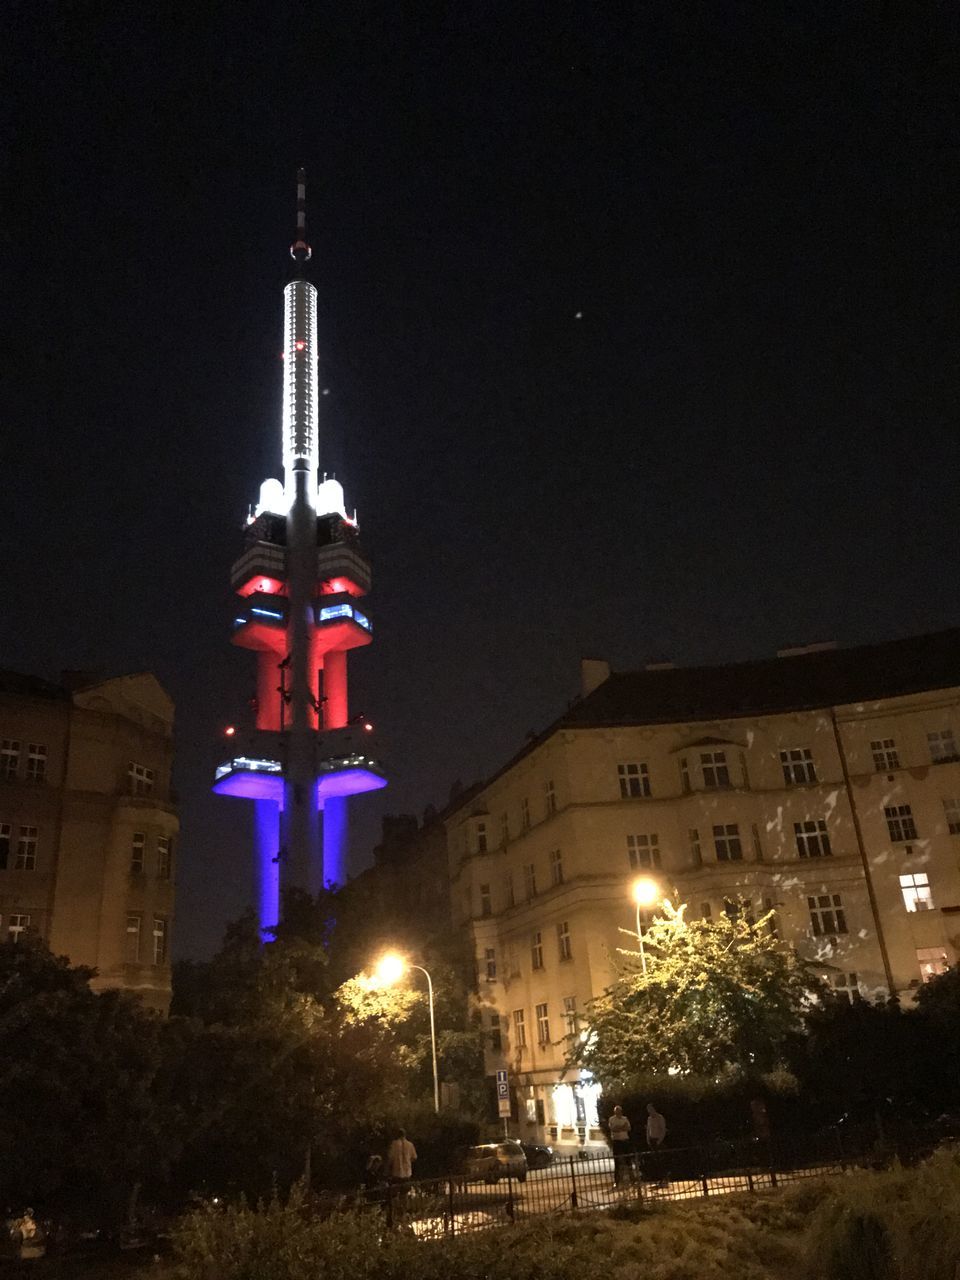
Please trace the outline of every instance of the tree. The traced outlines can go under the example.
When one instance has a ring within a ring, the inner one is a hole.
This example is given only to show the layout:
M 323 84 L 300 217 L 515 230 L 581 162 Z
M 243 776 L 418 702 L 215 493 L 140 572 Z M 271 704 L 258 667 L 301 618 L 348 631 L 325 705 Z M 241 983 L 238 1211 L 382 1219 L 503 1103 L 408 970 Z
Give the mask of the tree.
M 568 1063 L 586 1069 L 606 1086 L 621 1086 L 643 1074 L 718 1076 L 733 1072 L 755 1077 L 780 1065 L 789 1036 L 802 1028 L 803 1009 L 818 990 L 818 981 L 793 952 L 785 949 L 772 934 L 770 914 L 753 924 L 743 912 L 726 914 L 719 920 L 685 921 L 683 908 L 667 903 L 643 935 L 646 973 L 638 951 L 620 950 L 614 984 L 588 1006 L 586 1033 L 572 1043 Z

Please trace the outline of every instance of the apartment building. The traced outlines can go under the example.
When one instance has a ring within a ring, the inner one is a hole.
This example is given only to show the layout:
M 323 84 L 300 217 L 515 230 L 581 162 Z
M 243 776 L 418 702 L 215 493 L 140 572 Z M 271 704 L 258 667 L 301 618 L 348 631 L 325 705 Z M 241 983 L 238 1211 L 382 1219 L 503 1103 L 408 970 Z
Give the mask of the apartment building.
M 563 1069 L 566 1035 L 577 1031 L 587 1002 L 611 982 L 615 954 L 637 925 L 630 887 L 637 875 L 653 876 L 666 894 L 677 894 L 692 919 L 732 910 L 773 911 L 780 938 L 818 966 L 825 979 L 847 997 L 908 996 L 924 981 L 956 960 L 960 943 L 960 630 L 859 648 L 793 650 L 771 660 L 716 667 L 612 673 L 604 662 L 586 662 L 582 698 L 446 818 L 454 921 L 473 933 L 479 982 L 479 1006 L 488 1036 L 487 1069 L 508 1068 L 526 1134 L 562 1144 L 597 1140 L 597 1085 Z
M 145 673 L 98 681 L 68 672 L 60 685 L 10 672 L 0 672 L 0 939 L 14 942 L 31 930 L 44 938 L 53 952 L 98 970 L 91 984 L 95 989 L 118 987 L 139 995 L 149 1006 L 165 1012 L 170 1001 L 170 942 L 174 905 L 174 882 L 178 820 L 171 793 L 173 704 L 154 677 Z

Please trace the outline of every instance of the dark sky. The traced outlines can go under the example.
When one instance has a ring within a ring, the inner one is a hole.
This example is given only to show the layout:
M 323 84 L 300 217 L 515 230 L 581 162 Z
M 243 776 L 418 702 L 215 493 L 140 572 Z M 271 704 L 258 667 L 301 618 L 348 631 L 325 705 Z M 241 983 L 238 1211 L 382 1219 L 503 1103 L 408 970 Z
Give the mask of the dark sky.
M 501 762 L 576 693 L 579 655 L 607 656 L 617 667 L 746 659 L 815 639 L 861 642 L 960 623 L 957 562 L 958 390 L 958 9 L 952 4 L 493 3 L 129 5 L 21 0 L 5 8 L 0 173 L 0 472 L 5 500 L 0 665 L 55 676 L 62 667 L 156 671 L 178 703 L 178 782 L 182 803 L 177 939 L 180 955 L 208 952 L 249 897 L 248 807 L 207 793 L 222 731 L 253 688 L 253 659 L 228 645 L 231 565 L 246 505 L 279 466 L 281 299 L 293 213 L 293 170 L 302 159 L 310 171 L 309 216 L 321 305 L 323 466 L 343 479 L 374 563 L 374 647 L 351 657 L 353 702 L 380 730 L 392 787 L 354 803 L 354 866 L 365 865 L 383 812 L 418 809 Z

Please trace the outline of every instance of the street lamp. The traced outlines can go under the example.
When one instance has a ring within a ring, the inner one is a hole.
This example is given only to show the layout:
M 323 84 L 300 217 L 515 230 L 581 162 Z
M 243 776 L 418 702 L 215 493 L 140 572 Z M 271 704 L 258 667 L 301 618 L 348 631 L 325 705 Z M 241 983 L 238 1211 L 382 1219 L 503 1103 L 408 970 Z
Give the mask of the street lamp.
M 636 908 L 636 927 L 643 975 L 646 976 L 647 970 L 641 923 L 641 908 L 651 906 L 659 896 L 659 888 L 655 880 L 649 877 L 641 877 L 634 881 L 632 887 L 632 895 Z
M 411 963 L 396 953 L 387 953 L 378 961 L 374 976 L 379 985 L 392 985 L 401 979 L 408 968 L 416 969 L 423 973 L 427 979 L 430 1025 L 435 1112 L 439 1113 L 439 1087 L 432 978 L 428 971 L 422 966 Z

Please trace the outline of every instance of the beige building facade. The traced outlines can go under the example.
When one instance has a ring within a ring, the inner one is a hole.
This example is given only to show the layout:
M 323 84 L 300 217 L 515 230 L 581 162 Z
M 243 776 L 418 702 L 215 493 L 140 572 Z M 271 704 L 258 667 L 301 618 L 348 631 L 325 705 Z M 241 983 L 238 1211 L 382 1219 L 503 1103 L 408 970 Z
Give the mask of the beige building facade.
M 487 1071 L 507 1067 L 516 1093 L 522 1135 L 567 1145 L 598 1140 L 595 1083 L 563 1069 L 566 1036 L 578 1031 L 587 1003 L 611 982 L 618 947 L 635 948 L 636 913 L 630 890 L 638 875 L 655 878 L 664 895 L 677 896 L 691 917 L 715 916 L 724 911 L 774 912 L 779 937 L 813 963 L 840 993 L 869 999 L 894 993 L 903 998 L 957 959 L 960 944 L 960 630 L 858 649 L 791 651 L 773 660 L 713 668 L 663 668 L 612 674 L 604 663 L 584 663 L 584 696 L 447 819 L 453 915 L 474 937 L 481 1014 L 488 1041 Z
M 170 944 L 173 919 L 176 843 L 179 827 L 170 784 L 173 749 L 173 703 L 154 677 L 147 673 L 96 681 L 67 676 L 61 685 L 4 671 L 0 676 L 0 939 L 14 942 L 30 930 L 42 936 L 55 954 L 67 956 L 72 963 L 95 967 L 94 989 L 121 988 L 141 997 L 147 1006 L 166 1012 L 170 998 Z

